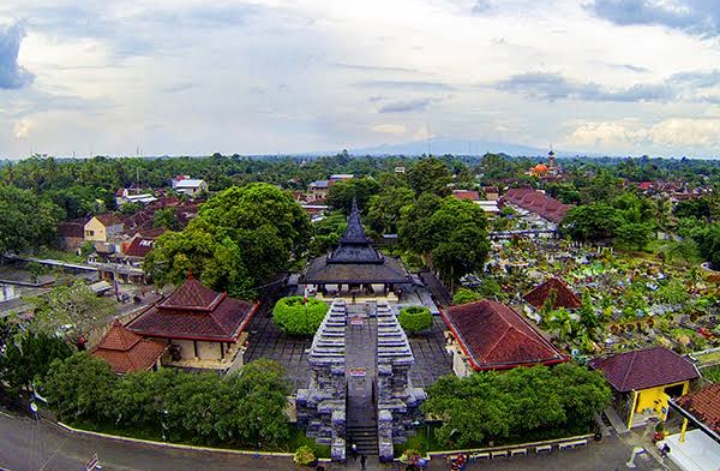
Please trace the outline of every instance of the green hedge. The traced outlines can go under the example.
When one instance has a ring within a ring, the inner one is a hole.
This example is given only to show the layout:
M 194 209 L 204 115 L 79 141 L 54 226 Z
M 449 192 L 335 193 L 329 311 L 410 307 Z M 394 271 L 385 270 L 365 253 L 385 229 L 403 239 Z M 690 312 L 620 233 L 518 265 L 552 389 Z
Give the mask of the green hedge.
M 323 320 L 329 307 L 323 302 L 314 298 L 309 298 L 305 306 L 302 296 L 293 296 L 280 299 L 276 304 L 273 311 L 273 319 L 275 324 L 284 332 L 291 335 L 312 335 L 316 332 Z
M 432 314 L 428 308 L 419 306 L 413 306 L 411 307 L 403 308 L 398 317 L 399 322 L 402 328 L 409 334 L 414 334 L 428 329 L 432 327 L 433 321 Z

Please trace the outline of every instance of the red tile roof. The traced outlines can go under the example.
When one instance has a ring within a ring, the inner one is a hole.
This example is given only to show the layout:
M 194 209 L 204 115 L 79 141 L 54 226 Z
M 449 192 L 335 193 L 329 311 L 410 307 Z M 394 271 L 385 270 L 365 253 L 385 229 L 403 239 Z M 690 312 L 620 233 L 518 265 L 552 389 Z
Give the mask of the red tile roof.
M 622 353 L 602 358 L 595 358 L 588 363 L 590 367 L 597 370 L 603 371 L 608 381 L 614 389 L 620 392 L 628 392 L 634 390 L 640 390 L 687 381 L 699 377 L 699 373 L 694 365 L 671 350 L 661 347 Z
M 152 249 L 154 245 L 155 240 L 154 238 L 136 237 L 132 241 L 128 248 L 124 251 L 126 256 L 131 257 L 144 258 Z
M 460 190 L 453 190 L 453 196 L 458 199 L 463 200 L 476 201 L 480 201 L 480 197 L 478 191 Z
M 567 361 L 566 357 L 550 342 L 546 339 L 524 319 L 509 307 L 493 301 L 484 300 L 473 303 L 451 307 L 442 315 L 463 350 L 467 355 L 474 370 L 506 369 L 521 366 L 540 364 L 550 365 Z
M 503 196 L 503 200 L 516 205 L 524 209 L 535 213 L 551 222 L 558 223 L 562 221 L 569 210 L 573 208 L 573 205 L 566 205 L 555 199 L 531 188 L 521 188 L 517 189 L 511 189 Z
M 166 342 L 142 338 L 142 337 L 131 332 L 116 319 L 110 329 L 97 346 L 90 351 L 91 355 L 106 360 L 115 373 L 122 374 L 134 371 L 141 371 L 150 369 L 158 360 L 169 346 Z
M 122 219 L 118 215 L 111 213 L 104 214 L 99 214 L 94 217 L 99 221 L 106 227 L 117 225 L 123 225 L 124 223 Z
M 128 325 L 129 329 L 138 334 L 151 337 L 228 342 L 235 342 L 240 334 L 254 314 L 257 304 L 231 298 L 225 293 L 214 292 L 191 277 L 168 298 L 160 302 Z
M 683 396 L 676 400 L 677 405 L 694 416 L 714 431 L 720 433 L 720 384 L 713 384 L 697 392 Z
M 557 293 L 555 299 L 553 306 L 554 309 L 564 308 L 569 309 L 578 309 L 581 305 L 581 300 L 570 289 L 565 282 L 558 278 L 553 277 L 525 295 L 524 299 L 537 309 L 542 309 L 553 292 Z

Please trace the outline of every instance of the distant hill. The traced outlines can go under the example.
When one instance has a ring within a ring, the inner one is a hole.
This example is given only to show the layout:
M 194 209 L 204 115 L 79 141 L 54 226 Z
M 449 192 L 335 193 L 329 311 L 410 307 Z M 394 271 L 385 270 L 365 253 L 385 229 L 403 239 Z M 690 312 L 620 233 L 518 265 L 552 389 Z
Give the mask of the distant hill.
M 428 146 L 428 141 L 418 141 L 396 144 L 387 144 L 374 147 L 353 149 L 347 149 L 351 155 L 371 155 L 375 156 L 402 155 L 410 156 L 427 154 L 430 147 L 430 154 L 437 155 L 451 154 L 456 155 L 483 155 L 488 152 L 495 153 L 502 153 L 512 156 L 545 157 L 550 149 L 539 148 L 504 142 L 482 141 L 441 138 L 431 140 Z M 557 157 L 573 157 L 579 155 L 596 156 L 600 154 L 572 152 L 555 149 Z

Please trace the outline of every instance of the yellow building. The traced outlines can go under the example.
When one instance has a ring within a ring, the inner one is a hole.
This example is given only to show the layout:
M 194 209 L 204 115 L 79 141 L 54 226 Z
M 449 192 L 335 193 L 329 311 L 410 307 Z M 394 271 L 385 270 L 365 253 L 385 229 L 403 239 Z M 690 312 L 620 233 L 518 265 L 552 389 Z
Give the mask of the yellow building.
M 620 414 L 626 422 L 628 428 L 644 425 L 649 418 L 653 417 L 665 420 L 669 408 L 668 399 L 682 396 L 688 392 L 690 381 L 699 377 L 699 372 L 693 364 L 671 350 L 661 347 L 623 353 L 594 359 L 589 362 L 590 367 L 603 372 L 614 391 Z
M 112 239 L 121 234 L 124 229 L 124 223 L 116 214 L 101 214 L 94 217 L 84 225 L 84 238 L 86 241 L 101 242 L 107 242 Z

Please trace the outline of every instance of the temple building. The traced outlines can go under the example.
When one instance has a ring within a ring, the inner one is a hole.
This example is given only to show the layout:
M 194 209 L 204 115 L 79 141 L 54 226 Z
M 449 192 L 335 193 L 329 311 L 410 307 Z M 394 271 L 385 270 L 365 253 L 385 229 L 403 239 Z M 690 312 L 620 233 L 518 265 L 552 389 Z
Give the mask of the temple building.
M 244 331 L 259 306 L 253 303 L 228 297 L 226 293 L 218 293 L 204 286 L 190 274 L 187 280 L 167 298 L 161 301 L 126 326 L 128 329 L 138 335 L 155 339 L 163 339 L 169 346 L 169 355 L 163 359 L 163 365 L 178 367 L 190 370 L 199 369 L 214 370 L 225 373 L 238 369 L 243 365 L 244 345 L 247 335 Z
M 300 280 L 311 292 L 317 290 L 318 298 L 329 297 L 386 297 L 393 301 L 400 284 L 410 283 L 410 276 L 400 260 L 392 257 L 385 256 L 373 247 L 372 240 L 366 236 L 357 206 L 354 201 L 348 224 L 338 246 L 329 254 L 313 259 L 308 265 Z

